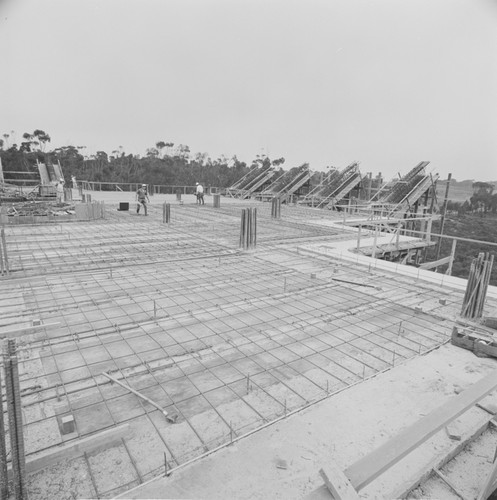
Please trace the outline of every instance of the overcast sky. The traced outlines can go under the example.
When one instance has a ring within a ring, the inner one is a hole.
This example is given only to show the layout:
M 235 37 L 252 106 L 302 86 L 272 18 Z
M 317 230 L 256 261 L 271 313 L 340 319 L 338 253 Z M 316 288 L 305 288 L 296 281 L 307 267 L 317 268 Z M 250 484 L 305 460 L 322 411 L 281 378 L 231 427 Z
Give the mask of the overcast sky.
M 285 157 L 287 168 L 308 162 L 313 170 L 324 170 L 329 164 L 340 168 L 359 160 L 362 172 L 381 172 L 388 178 L 406 172 L 422 160 L 432 161 L 429 168 L 445 177 L 450 171 L 456 179 L 497 180 L 497 0 L 9 0 L 0 0 L 0 135 L 14 130 L 19 145 L 23 133 L 40 127 L 52 136 L 52 146 L 85 145 L 89 154 L 101 149 L 109 153 L 122 145 L 126 153 L 143 154 L 159 140 L 188 145 L 193 153 L 206 152 L 214 159 L 223 154 L 248 162 L 261 152 L 273 158 Z

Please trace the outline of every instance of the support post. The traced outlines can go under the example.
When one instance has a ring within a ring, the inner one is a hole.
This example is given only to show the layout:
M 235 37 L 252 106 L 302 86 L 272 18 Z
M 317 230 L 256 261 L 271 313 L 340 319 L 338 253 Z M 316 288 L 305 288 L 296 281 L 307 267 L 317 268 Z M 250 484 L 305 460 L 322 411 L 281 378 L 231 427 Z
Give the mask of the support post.
M 396 239 L 396 249 L 398 252 L 399 248 L 400 232 L 402 224 L 400 223 L 399 222 L 397 226 Z
M 447 212 L 448 197 L 450 185 L 451 177 L 451 172 L 448 175 L 445 194 L 440 223 L 440 228 L 439 233 L 441 237 L 443 234 L 445 220 L 446 210 Z M 441 246 L 442 242 L 442 238 L 440 237 L 438 242 L 435 261 L 436 259 L 437 261 L 440 257 Z
M 433 220 L 431 216 L 427 222 L 427 226 L 425 238 L 426 242 L 430 243 L 431 239 L 431 235 L 432 225 Z
M 357 250 L 359 253 L 360 247 L 361 235 L 362 225 L 359 225 L 358 227 L 357 244 Z
M 376 258 L 377 241 L 378 231 L 378 226 L 375 226 L 374 240 L 373 243 L 372 257 L 375 258 Z
M 452 272 L 453 263 L 454 261 L 456 248 L 457 240 L 454 239 L 452 245 L 451 254 L 448 268 L 446 272 L 446 274 L 450 276 Z

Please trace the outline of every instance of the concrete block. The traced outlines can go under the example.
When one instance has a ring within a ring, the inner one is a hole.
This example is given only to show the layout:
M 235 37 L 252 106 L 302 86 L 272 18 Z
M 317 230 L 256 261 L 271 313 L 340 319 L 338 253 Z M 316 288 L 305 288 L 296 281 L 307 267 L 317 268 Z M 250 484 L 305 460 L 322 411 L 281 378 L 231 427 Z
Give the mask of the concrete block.
M 61 421 L 62 425 L 62 431 L 63 435 L 75 432 L 75 424 L 74 417 L 71 415 L 65 415 L 67 416 L 62 417 Z
M 454 422 L 446 426 L 446 431 L 449 438 L 453 440 L 460 441 L 462 437 L 462 433 L 458 427 Z

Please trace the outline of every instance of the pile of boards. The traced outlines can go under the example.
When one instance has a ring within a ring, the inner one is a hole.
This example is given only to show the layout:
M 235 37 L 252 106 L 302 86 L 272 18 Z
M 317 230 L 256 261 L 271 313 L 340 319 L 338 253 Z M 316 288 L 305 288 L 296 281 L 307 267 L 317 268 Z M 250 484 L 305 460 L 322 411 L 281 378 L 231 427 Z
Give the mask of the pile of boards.
M 497 358 L 497 340 L 494 336 L 492 331 L 493 330 L 482 325 L 481 327 L 476 326 L 472 327 L 460 327 L 454 326 L 452 331 L 451 342 L 452 344 L 469 350 L 479 357 L 493 357 Z

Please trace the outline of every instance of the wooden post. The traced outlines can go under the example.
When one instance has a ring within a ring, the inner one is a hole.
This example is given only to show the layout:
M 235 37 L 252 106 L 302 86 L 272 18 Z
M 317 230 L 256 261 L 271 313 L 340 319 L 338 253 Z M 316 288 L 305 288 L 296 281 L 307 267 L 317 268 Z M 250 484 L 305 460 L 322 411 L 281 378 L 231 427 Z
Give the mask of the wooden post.
M 372 257 L 375 258 L 376 258 L 377 239 L 378 231 L 378 226 L 375 226 L 375 230 L 374 237 L 373 246 Z
M 451 172 L 448 175 L 446 188 L 444 202 L 443 204 L 441 217 L 439 233 L 441 237 L 443 234 L 445 220 L 446 210 L 447 212 L 448 197 L 450 185 L 451 177 Z M 440 257 L 441 246 L 442 242 L 442 238 L 440 237 L 438 242 L 435 261 L 436 259 L 437 261 Z
M 166 221 L 166 202 L 164 202 L 163 205 L 163 223 L 167 222 Z
M 359 225 L 358 228 L 357 245 L 357 251 L 361 250 L 360 249 L 361 233 L 362 225 Z
M 431 216 L 427 222 L 427 227 L 426 231 L 425 240 L 429 243 L 431 240 L 431 232 L 433 220 Z
M 457 240 L 454 239 L 452 245 L 450 260 L 448 268 L 446 272 L 447 275 L 451 275 L 453 264 L 453 263 L 455 256 L 456 246 Z
M 399 246 L 400 232 L 402 224 L 400 223 L 399 222 L 397 226 L 396 239 L 396 248 L 397 252 L 399 250 Z

